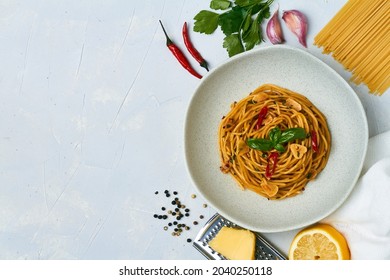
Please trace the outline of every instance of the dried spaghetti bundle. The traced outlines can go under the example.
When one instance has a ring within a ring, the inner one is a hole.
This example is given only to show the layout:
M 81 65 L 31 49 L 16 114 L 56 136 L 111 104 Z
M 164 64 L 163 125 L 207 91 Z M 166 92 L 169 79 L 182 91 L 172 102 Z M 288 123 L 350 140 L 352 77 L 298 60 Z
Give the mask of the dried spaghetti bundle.
M 333 18 L 316 36 L 314 40 L 314 44 L 319 47 L 323 47 L 323 53 L 329 53 L 348 70 L 352 72 L 352 76 L 351 81 L 357 84 L 364 83 L 367 85 L 371 93 L 381 95 L 389 88 L 390 84 L 390 1 L 386 0 L 349 0 L 337 14 Z

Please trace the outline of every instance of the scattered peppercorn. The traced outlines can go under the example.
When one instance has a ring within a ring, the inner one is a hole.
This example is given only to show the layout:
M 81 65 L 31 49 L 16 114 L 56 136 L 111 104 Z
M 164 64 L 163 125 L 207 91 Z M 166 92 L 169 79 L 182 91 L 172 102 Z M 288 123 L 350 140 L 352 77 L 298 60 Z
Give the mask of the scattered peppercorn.
M 163 192 L 166 197 L 171 197 L 173 194 L 175 197 L 169 200 L 174 207 L 170 207 L 162 206 L 161 209 L 162 213 L 157 213 L 153 214 L 153 218 L 168 220 L 166 224 L 163 228 L 166 232 L 171 226 L 171 231 L 172 236 L 179 236 L 185 232 L 183 231 L 189 231 L 191 228 L 184 223 L 178 221 L 184 220 L 190 216 L 190 209 L 184 204 L 182 202 L 178 196 L 178 192 L 176 190 L 171 193 L 168 189 Z M 192 194 L 191 198 L 195 199 L 197 197 L 196 194 Z M 193 225 L 198 225 L 198 221 L 192 221 Z M 192 239 L 188 237 L 187 242 L 192 242 Z M 207 208 L 207 204 L 203 203 L 203 208 Z M 201 214 L 198 218 L 202 219 L 205 217 Z M 159 190 L 154 192 L 155 195 L 159 194 Z M 174 221 L 169 221 L 169 219 L 174 219 Z

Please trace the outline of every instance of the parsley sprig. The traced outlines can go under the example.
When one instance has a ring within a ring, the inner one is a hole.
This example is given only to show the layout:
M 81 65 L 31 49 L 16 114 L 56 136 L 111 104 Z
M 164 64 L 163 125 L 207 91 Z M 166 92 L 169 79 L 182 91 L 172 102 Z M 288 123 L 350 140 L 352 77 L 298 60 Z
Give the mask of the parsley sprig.
M 263 38 L 262 32 L 260 26 L 263 20 L 270 17 L 270 6 L 274 0 L 236 0 L 232 1 L 226 0 L 212 0 L 210 3 L 210 8 L 214 10 L 220 10 L 225 12 L 219 13 L 207 10 L 200 11 L 194 18 L 195 21 L 193 29 L 196 32 L 207 34 L 212 34 L 219 26 L 226 37 L 224 38 L 223 45 L 227 50 L 229 57 L 231 57 L 239 53 L 253 49 L 254 46 L 260 44 Z

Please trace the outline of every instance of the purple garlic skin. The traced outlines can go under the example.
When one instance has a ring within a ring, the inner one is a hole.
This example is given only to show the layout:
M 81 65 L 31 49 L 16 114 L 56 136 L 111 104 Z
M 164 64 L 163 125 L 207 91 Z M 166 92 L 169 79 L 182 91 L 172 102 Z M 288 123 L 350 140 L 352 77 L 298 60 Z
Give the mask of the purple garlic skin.
M 294 33 L 297 37 L 299 41 L 303 46 L 307 48 L 306 38 L 307 32 L 307 20 L 305 15 L 299 11 L 297 10 L 287 10 L 289 11 L 284 11 L 282 18 L 285 22 L 290 31 Z
M 278 16 L 278 9 L 277 9 L 274 14 L 268 22 L 267 25 L 266 29 L 266 33 L 269 39 L 272 44 L 280 44 L 284 42 L 284 38 L 281 27 L 280 22 Z

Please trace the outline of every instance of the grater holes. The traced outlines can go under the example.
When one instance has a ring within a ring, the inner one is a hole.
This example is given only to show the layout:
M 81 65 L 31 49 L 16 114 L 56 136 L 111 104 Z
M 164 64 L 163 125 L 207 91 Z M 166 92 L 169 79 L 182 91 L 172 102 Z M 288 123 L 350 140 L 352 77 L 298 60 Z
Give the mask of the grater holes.
M 264 260 L 268 260 L 272 259 L 272 255 L 266 252 L 264 247 L 262 246 L 256 246 L 256 255 L 257 259 Z

